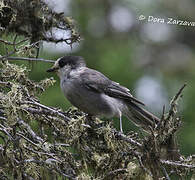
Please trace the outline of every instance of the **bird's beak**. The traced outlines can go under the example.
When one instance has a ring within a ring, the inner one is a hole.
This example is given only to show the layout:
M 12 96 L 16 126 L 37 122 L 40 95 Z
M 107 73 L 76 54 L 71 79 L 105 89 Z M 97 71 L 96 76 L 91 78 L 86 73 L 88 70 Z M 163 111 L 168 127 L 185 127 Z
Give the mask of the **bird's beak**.
M 58 67 L 54 65 L 54 66 L 47 70 L 46 72 L 56 72 L 59 68 Z

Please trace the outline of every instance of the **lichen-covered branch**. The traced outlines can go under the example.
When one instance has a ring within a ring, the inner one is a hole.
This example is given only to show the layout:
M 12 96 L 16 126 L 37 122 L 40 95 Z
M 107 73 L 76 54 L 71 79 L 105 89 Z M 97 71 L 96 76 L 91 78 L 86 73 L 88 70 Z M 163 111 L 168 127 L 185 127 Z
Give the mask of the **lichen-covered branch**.
M 78 32 L 73 19 L 64 15 L 62 12 L 58 13 L 53 11 L 43 0 L 24 0 L 26 1 L 20 0 L 0 0 L 0 32 L 1 36 L 0 43 L 13 47 L 13 50 L 9 52 L 5 49 L 6 54 L 2 58 L 8 57 L 16 53 L 24 54 L 32 56 L 38 58 L 40 46 L 43 41 L 57 43 L 62 42 L 66 43 L 72 47 L 72 44 L 80 41 L 80 35 Z M 71 35 L 69 37 L 65 38 L 55 36 L 55 31 L 59 30 L 65 32 L 67 32 Z M 12 40 L 3 39 L 3 35 L 7 35 L 6 34 L 10 35 L 9 39 L 13 36 Z M 25 44 L 24 49 L 18 48 L 23 44 Z
M 52 63 L 54 61 L 38 58 L 40 44 L 44 41 L 55 42 L 53 43 L 64 42 L 69 45 L 80 40 L 79 34 L 76 30 L 72 19 L 63 15 L 65 14 L 53 12 L 42 0 L 2 0 L 0 3 L 0 30 L 1 36 L 0 43 L 5 44 L 4 53 L 0 54 L 0 165 L 0 179 L 76 179 L 81 180 L 94 179 L 117 179 L 141 179 L 145 180 L 158 179 L 170 179 L 174 176 L 182 178 L 195 171 L 195 155 L 185 157 L 181 155 L 177 143 L 177 133 L 181 127 L 182 122 L 177 113 L 177 104 L 181 96 L 185 85 L 177 92 L 171 103 L 170 109 L 166 114 L 164 106 L 161 120 L 156 126 L 150 128 L 151 133 L 146 136 L 133 132 L 126 134 L 122 134 L 115 129 L 110 121 L 103 122 L 99 119 L 90 117 L 77 109 L 71 108 L 65 112 L 59 107 L 49 107 L 41 102 L 38 97 L 51 86 L 55 83 L 54 78 L 46 79 L 39 82 L 35 82 L 28 77 L 28 71 L 26 67 L 8 63 L 11 61 L 39 61 L 47 63 Z M 66 38 L 58 38 L 53 35 L 53 29 L 66 31 L 70 31 L 70 37 Z M 33 50 L 37 50 L 36 54 Z M 23 57 L 15 57 L 18 55 Z
M 92 119 L 85 114 L 74 108 L 64 112 L 58 107 L 49 107 L 39 102 L 37 95 L 39 95 L 56 82 L 52 79 L 46 79 L 36 83 L 28 78 L 28 70 L 24 67 L 18 66 L 5 61 L 1 63 L 0 88 L 0 165 L 1 169 L 0 178 L 15 179 L 22 179 L 23 176 L 29 179 L 36 179 L 52 177 L 52 179 L 64 178 L 73 179 L 157 179 L 161 178 L 170 179 L 173 175 L 181 177 L 186 175 L 190 172 L 194 171 L 195 167 L 194 155 L 185 158 L 180 153 L 176 141 L 176 133 L 179 129 L 181 125 L 181 119 L 177 117 L 177 103 L 182 94 L 183 86 L 178 92 L 171 102 L 171 106 L 170 110 L 167 114 L 163 113 L 160 123 L 151 129 L 151 133 L 144 137 L 134 132 L 122 134 L 115 129 L 110 122 L 103 122 L 98 119 Z
M 10 32 L 18 34 L 16 35 L 21 35 L 27 38 L 29 38 L 32 43 L 42 40 L 58 43 L 59 42 L 64 42 L 68 44 L 72 44 L 74 42 L 79 41 L 80 36 L 75 28 L 74 21 L 70 17 L 66 17 L 63 13 L 59 13 L 52 11 L 44 1 L 40 0 L 27 0 L 23 1 L 19 0 L 11 1 L 13 0 L 2 0 L 0 4 L 0 10 L 1 14 L 0 19 L 1 24 L 0 25 L 2 32 Z M 65 39 L 60 38 L 58 39 L 52 35 L 52 29 L 54 28 L 59 29 L 67 31 L 68 29 L 71 33 L 69 38 Z M 21 42 L 16 43 L 12 43 L 4 41 L 7 45 L 16 45 Z

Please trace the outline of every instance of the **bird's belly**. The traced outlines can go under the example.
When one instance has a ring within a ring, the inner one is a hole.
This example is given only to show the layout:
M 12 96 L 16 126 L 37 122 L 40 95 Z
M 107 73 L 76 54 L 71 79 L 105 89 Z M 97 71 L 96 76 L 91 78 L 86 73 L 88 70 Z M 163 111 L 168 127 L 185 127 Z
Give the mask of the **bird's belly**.
M 84 112 L 91 115 L 98 116 L 109 117 L 118 116 L 118 102 L 115 102 L 114 98 L 112 98 L 104 94 L 92 91 L 80 86 L 80 87 L 73 86 L 73 84 L 63 84 L 66 86 L 62 87 L 63 92 L 66 97 L 70 102 L 70 103 Z
M 107 117 L 111 117 L 115 115 L 114 109 L 113 109 L 112 105 L 109 104 L 106 100 L 102 98 L 100 94 L 96 93 L 94 93 L 88 92 L 87 95 L 81 91 L 79 93 L 75 93 L 74 95 L 70 93 L 67 97 L 67 98 L 72 104 L 80 109 L 86 113 L 90 114 L 91 115 Z

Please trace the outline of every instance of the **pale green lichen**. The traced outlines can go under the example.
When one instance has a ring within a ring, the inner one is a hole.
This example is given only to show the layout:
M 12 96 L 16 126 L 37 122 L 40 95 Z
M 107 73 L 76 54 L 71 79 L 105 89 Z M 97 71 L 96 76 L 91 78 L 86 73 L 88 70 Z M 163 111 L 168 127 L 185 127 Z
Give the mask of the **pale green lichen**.
M 0 77 L 0 139 L 0 151 L 5 147 L 3 155 L 0 153 L 3 174 L 10 172 L 15 172 L 19 178 L 25 173 L 29 177 L 36 179 L 49 178 L 50 172 L 54 177 L 63 178 L 64 174 L 73 179 L 76 178 L 80 180 L 94 179 L 95 180 L 106 179 L 111 179 L 115 180 L 119 179 L 152 180 L 151 173 L 151 169 L 159 172 L 162 177 L 164 176 L 156 162 L 158 162 L 155 155 L 159 153 L 162 148 L 160 143 L 162 137 L 154 136 L 145 137 L 141 140 L 136 133 L 130 133 L 124 137 L 129 138 L 141 144 L 145 143 L 144 146 L 137 146 L 119 138 L 120 133 L 114 129 L 111 122 L 104 122 L 97 118 L 92 118 L 75 108 L 71 108 L 64 113 L 60 108 L 48 107 L 40 103 L 38 96 L 47 88 L 56 82 L 52 79 L 46 79 L 39 82 L 34 82 L 28 78 L 28 68 L 9 63 L 5 61 L 2 65 Z M 194 156 L 187 159 L 182 159 L 185 163 L 193 166 L 194 162 Z M 188 172 L 184 170 L 179 174 L 183 176 Z M 141 167 L 137 160 L 144 161 Z M 156 129 L 154 133 L 159 134 L 160 130 Z M 9 179 L 15 179 L 10 174 Z M 164 137 L 163 130 L 161 135 Z

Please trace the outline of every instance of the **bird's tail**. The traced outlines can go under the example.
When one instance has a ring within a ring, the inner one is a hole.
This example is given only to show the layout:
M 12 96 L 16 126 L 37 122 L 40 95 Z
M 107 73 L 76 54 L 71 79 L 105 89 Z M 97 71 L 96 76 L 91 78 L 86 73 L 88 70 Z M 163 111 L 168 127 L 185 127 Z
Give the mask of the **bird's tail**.
M 133 102 L 128 102 L 128 109 L 125 113 L 124 115 L 130 120 L 134 122 L 137 126 L 141 126 L 145 131 L 150 132 L 150 127 L 154 127 L 153 128 L 157 125 L 160 120 L 160 119 L 151 113 L 142 108 Z

